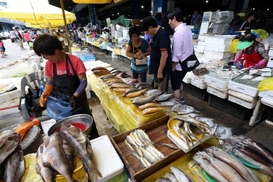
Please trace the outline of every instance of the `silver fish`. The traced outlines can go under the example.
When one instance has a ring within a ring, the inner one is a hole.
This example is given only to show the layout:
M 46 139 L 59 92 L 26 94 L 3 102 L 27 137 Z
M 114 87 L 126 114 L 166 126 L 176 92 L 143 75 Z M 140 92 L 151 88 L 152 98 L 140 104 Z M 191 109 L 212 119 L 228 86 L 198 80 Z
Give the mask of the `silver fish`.
M 232 132 L 231 128 L 225 126 L 219 125 L 218 125 L 216 129 L 214 135 L 215 133 L 215 136 L 219 139 L 226 139 L 232 136 Z
M 179 169 L 173 166 L 170 167 L 170 168 L 173 173 L 178 181 L 179 182 L 190 182 L 190 180 L 184 172 L 183 172 Z
M 93 162 L 93 158 L 92 147 L 90 142 L 80 129 L 70 124 L 63 124 L 61 127 L 60 131 L 61 135 L 69 144 L 73 149 L 76 154 L 81 158 L 85 170 L 88 175 L 89 180 L 93 180 L 95 178 L 96 180 L 97 176 L 95 175 L 102 177 L 102 176 L 99 170 L 94 166 Z
M 70 145 L 69 144 L 66 140 L 63 140 L 62 142 L 62 146 L 67 162 L 71 173 L 73 173 L 74 169 L 74 152 Z
M 166 143 L 160 142 L 161 145 L 164 146 L 171 148 L 175 150 L 176 150 L 180 149 L 173 143 Z
M 35 169 L 37 174 L 39 174 L 43 180 L 43 181 L 48 182 L 55 182 L 56 175 L 54 171 L 51 167 L 47 167 L 43 165 L 43 155 L 45 148 L 44 143 L 40 145 L 36 153 L 36 164 Z
M 136 153 L 132 153 L 132 155 L 136 157 L 138 161 L 144 169 L 145 168 L 152 166 L 150 165 L 152 165 L 148 160 L 143 157 L 138 156 Z
M 168 100 L 172 95 L 173 97 L 173 94 L 164 94 L 160 95 L 156 97 L 155 96 L 155 101 L 160 102 Z
M 3 161 L 15 150 L 20 143 L 21 137 L 22 136 L 18 133 L 14 132 L 15 133 L 12 133 L 5 137 L 0 148 L 0 163 L 1 165 Z
M 168 179 L 172 182 L 178 182 L 178 181 L 173 173 L 169 172 L 167 172 L 166 175 Z
M 147 161 L 148 161 L 152 164 L 156 163 L 158 160 L 155 156 L 146 150 L 141 147 L 140 148 L 141 150 L 145 159 L 147 159 Z
M 134 99 L 132 102 L 133 104 L 140 105 L 145 104 L 152 101 L 152 99 L 153 101 L 155 97 L 153 96 L 145 96 L 143 97 L 142 97 L 138 99 Z
M 161 94 L 163 94 L 161 93 L 163 92 L 158 89 L 151 89 L 147 90 L 145 95 L 148 96 L 159 96 Z
M 172 107 L 172 111 L 177 112 L 179 112 L 177 113 L 181 115 L 185 114 L 188 114 L 194 111 L 195 110 L 194 107 L 184 104 L 177 104 Z
M 70 170 L 63 151 L 62 144 L 62 139 L 60 133 L 61 132 L 57 132 L 55 133 L 49 137 L 49 139 L 45 141 L 45 147 L 43 157 L 43 164 L 47 166 L 48 165 L 50 165 L 54 170 L 58 172 L 66 178 L 68 182 L 73 182 L 75 181 Z
M 170 182 L 172 181 L 168 178 L 162 177 L 160 177 L 158 181 L 159 182 Z
M 132 88 L 127 90 L 123 93 L 122 97 L 123 95 L 124 97 L 130 93 L 136 92 L 141 90 L 140 89 Z
M 21 178 L 22 178 L 25 172 L 25 165 L 23 151 L 21 146 L 20 145 L 7 157 L 6 161 L 5 178 L 6 182 L 21 182 Z
M 214 125 L 213 119 L 212 118 L 202 117 L 195 117 L 196 120 L 206 123 L 209 127 L 213 127 Z
M 251 172 L 247 170 L 247 167 L 230 155 L 226 152 L 217 147 L 213 146 L 204 150 L 210 153 L 215 157 L 223 161 L 235 169 L 246 181 L 251 182 L 255 182 L 260 181 L 258 177 L 251 171 Z M 252 177 L 254 175 L 257 177 Z
M 156 147 L 151 144 L 150 144 L 145 148 L 149 151 L 155 153 L 158 159 L 163 159 L 164 157 L 164 155 L 156 148 L 154 148 Z

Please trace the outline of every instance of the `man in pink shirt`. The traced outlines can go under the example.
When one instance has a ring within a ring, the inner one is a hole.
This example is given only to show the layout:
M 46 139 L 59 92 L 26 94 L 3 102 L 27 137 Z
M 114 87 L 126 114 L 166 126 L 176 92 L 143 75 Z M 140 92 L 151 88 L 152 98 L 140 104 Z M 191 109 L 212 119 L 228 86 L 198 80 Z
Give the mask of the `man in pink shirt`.
M 174 97 L 181 103 L 184 103 L 184 100 L 182 92 L 183 92 L 183 86 L 182 81 L 186 73 L 186 71 L 182 69 L 180 63 L 179 65 L 180 60 L 182 62 L 191 55 L 193 54 L 193 46 L 192 33 L 189 27 L 186 26 L 186 23 L 183 23 L 183 13 L 179 8 L 175 8 L 169 12 L 167 16 L 170 25 L 175 31 L 174 36 L 173 34 L 172 49 L 172 67 L 171 78 L 172 88 L 174 93 Z

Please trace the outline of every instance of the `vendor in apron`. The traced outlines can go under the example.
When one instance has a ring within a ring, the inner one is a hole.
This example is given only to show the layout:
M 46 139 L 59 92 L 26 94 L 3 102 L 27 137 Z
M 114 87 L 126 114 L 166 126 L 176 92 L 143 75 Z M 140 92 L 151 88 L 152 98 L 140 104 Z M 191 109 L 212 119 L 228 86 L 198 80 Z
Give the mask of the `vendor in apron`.
M 237 53 L 237 54 L 233 62 L 236 67 L 240 69 L 243 68 L 262 68 L 267 66 L 267 63 L 269 59 L 269 57 L 265 49 L 265 48 L 264 44 L 256 40 L 256 36 L 254 34 L 248 33 L 247 32 L 240 40 L 237 46 L 237 49 L 241 51 Z
M 71 111 L 72 115 L 79 114 L 87 114 L 92 116 L 89 106 L 85 89 L 87 85 L 86 69 L 82 61 L 77 57 L 71 54 L 64 54 L 62 44 L 56 37 L 46 34 L 37 37 L 34 42 L 33 48 L 36 54 L 48 60 L 46 64 L 44 73 L 47 78 L 47 84 L 40 98 L 40 104 L 43 108 L 45 104 L 47 96 L 51 95 L 57 98 L 60 98 L 65 101 L 70 103 Z M 95 122 L 93 122 L 90 135 L 90 139 L 96 138 L 99 136 L 97 130 Z

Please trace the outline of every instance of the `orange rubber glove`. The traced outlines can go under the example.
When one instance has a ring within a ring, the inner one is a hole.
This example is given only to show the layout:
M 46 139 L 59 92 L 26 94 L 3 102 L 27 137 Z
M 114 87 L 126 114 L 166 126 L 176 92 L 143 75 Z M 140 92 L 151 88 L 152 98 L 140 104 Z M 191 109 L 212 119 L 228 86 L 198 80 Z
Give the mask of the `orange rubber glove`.
M 41 107 L 45 107 L 43 106 L 45 105 L 47 96 L 50 96 L 51 92 L 54 90 L 54 86 L 50 84 L 47 84 L 45 87 L 45 88 L 41 96 L 40 97 L 39 103 Z

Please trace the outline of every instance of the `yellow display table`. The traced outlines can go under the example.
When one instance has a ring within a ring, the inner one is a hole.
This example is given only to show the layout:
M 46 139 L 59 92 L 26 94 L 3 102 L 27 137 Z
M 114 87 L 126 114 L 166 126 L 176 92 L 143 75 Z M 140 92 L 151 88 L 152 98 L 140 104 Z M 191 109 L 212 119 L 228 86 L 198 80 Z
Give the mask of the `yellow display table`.
M 109 120 L 111 121 L 117 130 L 121 133 L 131 130 L 140 126 L 148 122 L 149 122 L 166 115 L 165 111 L 164 110 L 159 112 L 153 113 L 154 114 L 143 115 L 139 109 L 133 104 L 131 102 L 129 98 L 123 97 L 121 93 L 118 93 L 110 89 L 108 85 L 102 80 L 101 81 L 100 76 L 96 76 L 93 74 L 89 76 L 89 82 L 91 85 L 92 91 L 94 91 L 97 96 L 100 100 L 101 104 L 103 107 Z

